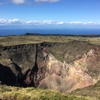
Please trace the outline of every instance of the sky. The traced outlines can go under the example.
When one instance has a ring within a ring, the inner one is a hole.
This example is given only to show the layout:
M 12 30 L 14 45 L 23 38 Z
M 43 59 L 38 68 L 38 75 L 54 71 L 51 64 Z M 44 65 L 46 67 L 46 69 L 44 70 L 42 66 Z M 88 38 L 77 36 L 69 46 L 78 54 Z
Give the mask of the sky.
M 0 27 L 2 28 L 11 26 L 20 27 L 25 27 L 30 28 L 37 27 L 42 28 L 42 27 L 46 28 L 48 27 L 55 28 L 59 28 L 76 27 L 95 27 L 99 28 L 100 26 L 100 0 L 0 0 Z

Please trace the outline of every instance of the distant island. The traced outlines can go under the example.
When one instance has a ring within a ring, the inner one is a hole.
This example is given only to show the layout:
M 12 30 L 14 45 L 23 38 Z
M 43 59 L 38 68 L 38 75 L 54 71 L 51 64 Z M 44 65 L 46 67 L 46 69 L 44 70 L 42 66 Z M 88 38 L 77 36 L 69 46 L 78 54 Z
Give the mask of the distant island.
M 23 35 L 27 36 L 31 35 L 35 35 L 36 37 L 36 35 L 41 36 L 74 36 L 87 37 L 100 37 L 100 34 L 47 34 L 35 33 L 26 33 Z

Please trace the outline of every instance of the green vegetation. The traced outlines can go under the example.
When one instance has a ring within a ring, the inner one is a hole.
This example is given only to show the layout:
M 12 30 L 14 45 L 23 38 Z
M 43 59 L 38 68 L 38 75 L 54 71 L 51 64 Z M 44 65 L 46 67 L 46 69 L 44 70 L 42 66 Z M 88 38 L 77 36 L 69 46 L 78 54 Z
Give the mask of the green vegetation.
M 25 88 L 13 87 L 1 85 L 0 88 L 0 99 L 5 100 L 89 100 L 84 98 L 84 97 L 69 96 L 68 96 L 64 94 L 60 94 L 59 92 L 53 90 L 49 90 L 45 89 L 46 90 L 40 89 L 36 89 L 31 87 L 29 88 Z
M 100 45 L 100 37 L 89 37 L 75 36 L 67 36 L 57 35 L 59 36 L 56 35 L 52 36 L 54 35 L 47 36 L 49 35 L 25 35 L 21 36 L 14 36 L 0 37 L 0 45 L 7 46 L 15 45 L 24 44 L 31 44 L 35 43 L 48 42 L 56 42 L 65 43 L 69 42 L 73 40 L 83 41 L 87 41 L 93 44 L 95 44 Z

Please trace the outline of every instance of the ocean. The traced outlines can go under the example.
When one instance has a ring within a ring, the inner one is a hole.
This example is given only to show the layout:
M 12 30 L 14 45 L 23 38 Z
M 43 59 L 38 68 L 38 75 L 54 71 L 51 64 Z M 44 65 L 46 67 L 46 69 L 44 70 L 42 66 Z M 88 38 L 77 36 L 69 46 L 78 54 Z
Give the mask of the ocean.
M 75 28 L 61 29 L 28 29 L 24 28 L 26 29 L 0 29 L 0 36 L 16 35 L 23 35 L 27 33 L 32 33 L 47 34 L 55 34 L 70 35 L 88 35 L 86 34 L 91 35 L 100 35 L 100 29 L 98 28 L 99 29 L 94 28 L 96 29 L 88 28 L 90 29 L 86 28 Z

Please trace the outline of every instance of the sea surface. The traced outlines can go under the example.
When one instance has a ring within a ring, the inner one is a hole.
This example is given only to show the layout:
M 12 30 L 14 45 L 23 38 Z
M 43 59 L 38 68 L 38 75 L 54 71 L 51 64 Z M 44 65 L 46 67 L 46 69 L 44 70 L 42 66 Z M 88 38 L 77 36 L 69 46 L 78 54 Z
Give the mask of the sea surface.
M 91 29 L 93 28 L 89 29 L 91 28 L 87 29 L 88 28 L 81 29 L 75 28 L 77 29 L 71 28 L 67 29 L 0 29 L 0 36 L 16 35 L 23 35 L 27 33 L 32 33 L 47 34 L 55 34 L 70 35 L 88 35 L 86 34 L 91 35 L 100 35 L 100 29 Z

